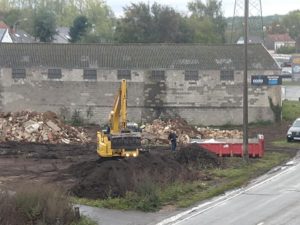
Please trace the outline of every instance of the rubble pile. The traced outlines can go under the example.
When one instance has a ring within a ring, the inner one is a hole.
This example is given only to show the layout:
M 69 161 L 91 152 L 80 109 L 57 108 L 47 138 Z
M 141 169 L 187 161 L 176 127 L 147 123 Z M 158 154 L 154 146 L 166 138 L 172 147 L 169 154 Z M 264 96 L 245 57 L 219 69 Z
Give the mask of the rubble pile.
M 230 130 L 226 130 L 216 129 L 208 127 L 202 128 L 204 127 L 202 127 L 197 128 L 197 129 L 201 135 L 202 138 L 205 139 L 215 139 L 232 138 L 242 138 L 243 136 L 243 135 L 242 131 L 236 130 L 238 129 Z
M 190 125 L 184 120 L 180 118 L 170 120 L 166 121 L 163 121 L 159 119 L 154 120 L 152 123 L 148 123 L 143 126 L 142 135 L 142 143 L 147 145 L 148 144 L 153 145 L 168 144 L 168 136 L 171 130 L 175 131 L 178 137 L 178 143 L 183 144 L 189 143 L 191 139 L 212 139 L 235 138 L 242 138 L 242 132 L 238 130 L 224 130 L 216 129 L 208 127 L 195 127 Z
M 74 143 L 85 143 L 89 141 L 88 135 L 84 131 L 83 129 L 73 127 L 65 124 L 60 120 L 58 118 L 56 114 L 52 112 L 38 113 L 37 112 L 21 111 L 22 112 L 8 113 L 0 113 L 0 142 L 11 141 L 27 142 L 46 143 L 50 143 L 54 144 L 63 143 L 67 144 Z

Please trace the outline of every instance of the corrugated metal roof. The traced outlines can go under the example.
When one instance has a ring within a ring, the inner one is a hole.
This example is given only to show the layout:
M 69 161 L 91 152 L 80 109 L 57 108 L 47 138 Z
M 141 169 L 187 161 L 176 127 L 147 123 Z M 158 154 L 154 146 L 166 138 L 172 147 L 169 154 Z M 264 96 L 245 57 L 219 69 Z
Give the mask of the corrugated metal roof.
M 39 66 L 48 67 L 71 68 L 84 68 L 88 67 L 117 69 L 115 68 L 134 69 L 190 69 L 205 70 L 225 68 L 231 68 L 237 70 L 242 70 L 244 63 L 244 49 L 243 45 L 211 45 L 207 46 L 199 44 L 63 44 L 33 43 L 29 44 L 23 43 L 4 43 L 0 45 L 0 67 L 34 67 Z M 260 69 L 279 69 L 277 64 L 264 47 L 260 44 L 250 44 L 248 48 L 249 58 L 249 69 L 259 70 Z

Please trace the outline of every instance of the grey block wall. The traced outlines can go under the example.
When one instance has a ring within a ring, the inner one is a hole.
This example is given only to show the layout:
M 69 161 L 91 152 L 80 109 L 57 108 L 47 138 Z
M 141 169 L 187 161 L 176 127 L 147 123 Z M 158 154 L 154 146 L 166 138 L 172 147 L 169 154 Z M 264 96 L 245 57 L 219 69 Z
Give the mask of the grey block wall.
M 168 70 L 165 74 L 166 80 L 151 80 L 151 70 L 131 70 L 132 78 L 128 83 L 128 119 L 137 122 L 146 122 L 160 117 L 171 116 L 179 116 L 194 124 L 209 125 L 242 124 L 242 100 L 243 88 L 241 71 L 235 71 L 234 81 L 220 81 L 220 71 L 199 71 L 199 80 L 185 81 L 184 76 L 184 71 L 178 70 Z M 12 79 L 11 68 L 0 68 L 0 75 L 0 105 L 2 111 L 9 111 L 32 110 L 42 112 L 50 110 L 69 120 L 76 110 L 89 122 L 102 124 L 106 123 L 114 101 L 114 97 L 119 87 L 121 81 L 117 79 L 117 70 L 97 70 L 97 80 L 83 81 L 83 69 L 62 69 L 62 78 L 52 80 L 47 77 L 47 68 L 26 68 L 26 79 Z M 269 96 L 275 104 L 281 104 L 281 91 L 280 86 L 249 86 L 249 122 L 261 120 L 273 120 L 274 117 L 269 105 Z M 271 75 L 277 71 L 249 71 L 249 83 L 252 74 Z

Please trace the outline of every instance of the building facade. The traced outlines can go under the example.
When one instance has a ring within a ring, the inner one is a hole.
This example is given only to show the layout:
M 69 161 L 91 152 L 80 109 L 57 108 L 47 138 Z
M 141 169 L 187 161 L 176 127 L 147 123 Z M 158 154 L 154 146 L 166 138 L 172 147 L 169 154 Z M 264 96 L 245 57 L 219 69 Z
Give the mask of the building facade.
M 0 51 L 0 102 L 1 110 L 5 112 L 11 111 L 32 110 L 41 112 L 50 110 L 56 112 L 62 117 L 69 119 L 76 113 L 88 121 L 101 124 L 106 123 L 113 104 L 115 94 L 119 87 L 121 79 L 126 79 L 128 83 L 128 119 L 137 122 L 145 122 L 162 117 L 182 117 L 192 124 L 207 125 L 241 124 L 243 111 L 243 45 L 235 45 L 205 46 L 197 44 L 74 44 L 37 44 L 0 44 Z M 278 65 L 263 46 L 259 44 L 249 45 L 248 79 L 249 83 L 249 122 L 268 120 L 274 120 L 274 115 L 270 107 L 270 100 L 276 105 L 281 103 L 281 86 L 251 86 L 251 75 L 275 75 L 281 73 Z

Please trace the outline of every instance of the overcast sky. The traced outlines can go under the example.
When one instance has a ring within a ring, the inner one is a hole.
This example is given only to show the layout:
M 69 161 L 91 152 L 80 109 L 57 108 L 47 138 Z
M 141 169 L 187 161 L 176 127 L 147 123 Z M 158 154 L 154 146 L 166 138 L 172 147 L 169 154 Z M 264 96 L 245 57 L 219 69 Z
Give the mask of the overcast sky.
M 262 6 L 262 11 L 264 16 L 267 15 L 279 14 L 279 15 L 288 13 L 288 12 L 293 10 L 300 9 L 300 0 L 261 0 Z M 117 16 L 122 15 L 124 5 L 125 6 L 130 5 L 130 3 L 144 2 L 152 4 L 155 0 L 106 0 L 106 2 L 112 9 Z M 180 12 L 186 12 L 187 10 L 186 4 L 190 0 L 156 0 L 156 1 L 163 5 L 168 5 Z M 222 6 L 225 17 L 233 16 L 235 0 L 222 0 Z M 256 4 L 259 3 L 259 0 L 249 0 L 250 4 L 252 2 Z M 238 2 L 245 2 L 242 0 L 238 0 Z M 202 0 L 203 3 L 207 0 Z

